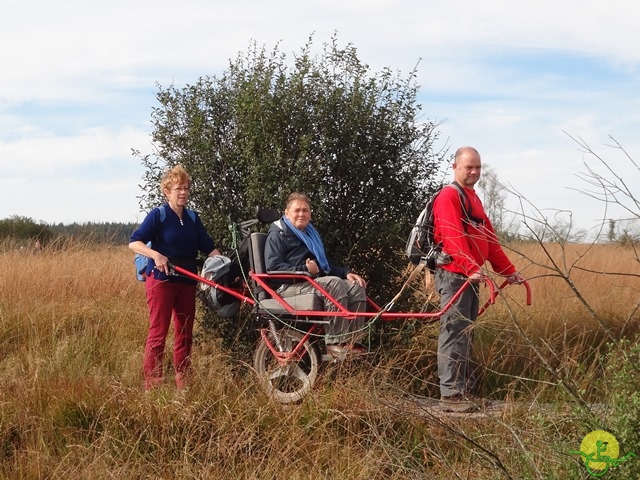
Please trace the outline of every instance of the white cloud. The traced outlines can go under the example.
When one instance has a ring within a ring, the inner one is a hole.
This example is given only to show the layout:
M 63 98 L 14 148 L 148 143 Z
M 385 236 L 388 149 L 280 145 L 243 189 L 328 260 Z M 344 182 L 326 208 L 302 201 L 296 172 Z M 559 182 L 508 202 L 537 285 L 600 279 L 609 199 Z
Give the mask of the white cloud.
M 271 50 L 280 41 L 280 52 L 297 54 L 313 33 L 316 52 L 337 32 L 339 44 L 353 43 L 360 59 L 376 71 L 388 66 L 406 73 L 420 60 L 417 82 L 422 85 L 423 119 L 442 120 L 441 139 L 453 145 L 475 144 L 503 181 L 511 183 L 542 207 L 573 208 L 586 223 L 594 218 L 592 205 L 565 188 L 576 184 L 575 171 L 580 168 L 583 156 L 563 131 L 584 138 L 597 148 L 613 135 L 639 159 L 640 145 L 636 132 L 640 117 L 636 99 L 640 61 L 638 19 L 640 4 L 619 0 L 607 2 L 584 0 L 522 2 L 457 0 L 442 2 L 408 0 L 276 2 L 245 0 L 224 3 L 201 0 L 115 0 L 102 4 L 76 0 L 4 0 L 0 28 L 0 40 L 7 48 L 0 49 L 0 161 L 6 172 L 0 183 L 13 201 L 0 206 L 0 219 L 15 213 L 49 221 L 135 220 L 138 214 L 136 198 L 142 170 L 138 160 L 130 155 L 131 147 L 150 152 L 150 111 L 155 104 L 156 83 L 181 87 L 203 75 L 217 75 L 253 40 Z
M 70 136 L 61 136 L 46 132 L 31 131 L 27 134 L 13 141 L 0 143 L 0 156 L 5 164 L 5 172 L 9 175 L 28 175 L 36 172 L 41 175 L 49 175 L 53 172 L 85 166 L 97 165 L 107 162 L 111 159 L 130 155 L 130 149 L 126 145 L 142 145 L 148 138 L 148 133 L 127 128 L 121 131 L 110 131 L 106 128 L 91 128 L 76 131 Z

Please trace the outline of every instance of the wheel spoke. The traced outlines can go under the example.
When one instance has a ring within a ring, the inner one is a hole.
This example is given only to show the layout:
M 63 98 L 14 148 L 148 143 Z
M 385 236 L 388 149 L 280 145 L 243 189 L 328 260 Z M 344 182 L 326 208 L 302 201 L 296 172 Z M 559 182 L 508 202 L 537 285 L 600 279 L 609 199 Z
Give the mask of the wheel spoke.
M 280 366 L 275 369 L 270 373 L 269 374 L 268 378 L 271 380 L 280 379 L 284 377 L 288 377 L 292 375 L 290 375 L 291 365 L 283 365 L 285 366 Z
M 309 375 L 306 374 L 299 365 L 296 364 L 294 369 L 293 372 L 295 377 L 296 377 L 302 382 L 303 386 L 302 388 L 306 388 L 310 387 L 310 382 Z

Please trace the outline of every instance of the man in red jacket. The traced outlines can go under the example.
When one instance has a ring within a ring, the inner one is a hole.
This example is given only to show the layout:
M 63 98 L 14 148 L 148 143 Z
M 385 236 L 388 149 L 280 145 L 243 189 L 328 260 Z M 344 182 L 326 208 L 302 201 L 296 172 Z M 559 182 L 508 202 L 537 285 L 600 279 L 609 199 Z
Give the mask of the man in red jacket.
M 472 282 L 448 311 L 440 319 L 440 333 L 438 343 L 438 370 L 441 397 L 440 404 L 443 411 L 473 412 L 488 403 L 472 395 L 473 383 L 471 364 L 473 333 L 473 323 L 477 317 L 479 309 L 479 285 L 485 278 L 484 264 L 488 261 L 495 272 L 508 278 L 510 283 L 521 283 L 523 279 L 502 249 L 481 202 L 473 188 L 481 176 L 481 159 L 477 150 L 471 147 L 461 147 L 456 151 L 453 165 L 454 179 L 463 190 L 465 205 L 463 209 L 458 189 L 453 186 L 446 186 L 437 197 L 434 203 L 434 237 L 436 242 L 441 242 L 442 250 L 435 273 L 435 284 L 443 308 L 468 279 Z

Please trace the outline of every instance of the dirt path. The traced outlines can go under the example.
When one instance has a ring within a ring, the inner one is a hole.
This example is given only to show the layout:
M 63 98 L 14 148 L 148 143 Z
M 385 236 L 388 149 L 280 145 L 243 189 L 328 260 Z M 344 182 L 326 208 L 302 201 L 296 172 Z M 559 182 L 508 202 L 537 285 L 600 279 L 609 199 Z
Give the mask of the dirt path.
M 439 417 L 464 418 L 487 418 L 501 416 L 508 409 L 517 406 L 512 402 L 508 402 L 500 400 L 494 400 L 486 407 L 478 411 L 470 413 L 444 412 L 439 404 L 439 400 L 435 398 L 431 398 L 411 396 L 405 396 L 392 399 L 381 399 L 382 403 L 395 409 L 401 409 L 406 412 L 419 416 L 431 417 L 435 416 Z M 524 407 L 518 403 L 517 407 Z
M 390 408 L 396 409 L 414 415 L 427 418 L 436 418 L 441 419 L 452 418 L 477 419 L 502 418 L 516 411 L 527 413 L 543 411 L 548 411 L 554 409 L 553 405 L 515 401 L 493 400 L 489 405 L 475 412 L 469 413 L 447 412 L 443 411 L 437 398 L 430 398 L 417 396 L 406 395 L 405 396 L 378 398 L 380 402 Z M 605 404 L 593 404 L 588 407 L 593 411 L 601 415 L 605 414 L 607 409 Z

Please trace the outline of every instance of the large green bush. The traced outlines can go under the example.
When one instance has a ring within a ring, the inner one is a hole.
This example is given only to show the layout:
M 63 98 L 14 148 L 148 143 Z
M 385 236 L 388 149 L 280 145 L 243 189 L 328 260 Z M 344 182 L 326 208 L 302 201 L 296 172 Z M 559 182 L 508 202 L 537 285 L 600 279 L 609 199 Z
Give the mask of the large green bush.
M 251 218 L 256 204 L 281 209 L 288 195 L 295 190 L 307 192 L 313 203 L 313 220 L 322 235 L 331 259 L 337 264 L 348 264 L 368 278 L 370 294 L 389 300 L 399 286 L 398 272 L 407 262 L 401 255 L 407 233 L 428 195 L 440 185 L 434 174 L 445 161 L 446 151 L 434 151 L 433 144 L 437 137 L 436 124 L 420 118 L 420 106 L 415 102 L 418 89 L 415 70 L 403 79 L 387 68 L 374 74 L 358 58 L 354 46 L 339 47 L 334 37 L 318 57 L 311 55 L 312 38 L 292 60 L 275 48 L 271 54 L 253 45 L 247 54 L 240 53 L 221 77 L 201 77 L 194 85 L 161 87 L 157 95 L 159 104 L 152 113 L 154 154 L 135 153 L 145 165 L 143 206 L 150 208 L 162 200 L 158 187 L 159 177 L 168 166 L 181 162 L 193 177 L 192 201 L 213 236 L 230 249 L 229 219 L 240 220 Z

